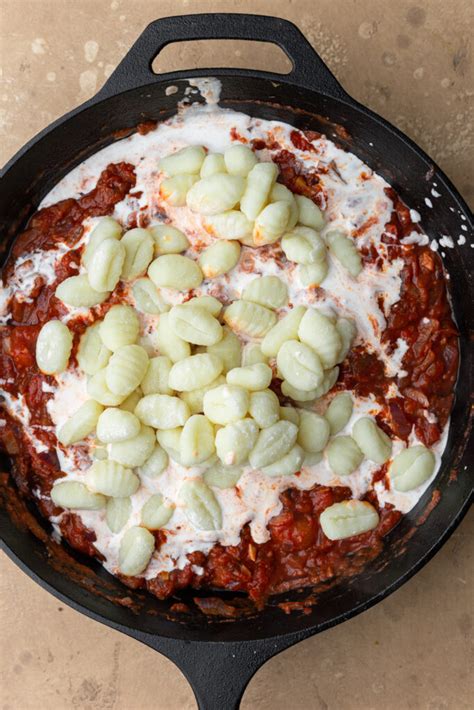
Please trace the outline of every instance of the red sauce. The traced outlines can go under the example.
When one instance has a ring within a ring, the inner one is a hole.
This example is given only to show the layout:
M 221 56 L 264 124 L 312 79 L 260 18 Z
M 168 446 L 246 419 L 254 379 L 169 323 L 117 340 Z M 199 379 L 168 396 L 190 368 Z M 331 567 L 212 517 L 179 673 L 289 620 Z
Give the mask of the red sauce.
M 394 211 L 385 231 L 384 239 L 404 261 L 401 299 L 389 312 L 384 340 L 394 346 L 398 337 L 404 338 L 410 344 L 402 365 L 406 375 L 396 381 L 402 396 L 386 401 L 385 396 L 393 380 L 385 376 L 383 366 L 376 356 L 359 347 L 352 349 L 341 368 L 338 386 L 351 389 L 363 397 L 371 393 L 385 406 L 378 423 L 401 438 L 407 438 L 413 425 L 418 437 L 429 445 L 438 439 L 451 407 L 458 360 L 457 332 L 452 320 L 441 262 L 438 256 L 422 246 L 401 247 L 400 239 L 418 227 L 411 222 L 409 211 L 391 189 L 387 192 L 394 203 Z M 319 515 L 328 505 L 351 497 L 350 489 L 318 486 L 309 491 L 287 490 L 281 495 L 282 511 L 269 522 L 270 540 L 258 545 L 252 540 L 248 526 L 243 528 L 239 545 L 234 547 L 215 546 L 207 557 L 199 552 L 189 554 L 189 564 L 185 569 L 161 574 L 153 580 L 121 577 L 126 584 L 135 588 L 145 587 L 158 597 L 165 598 L 188 586 L 245 591 L 257 605 L 262 605 L 269 594 L 310 585 L 357 573 L 380 553 L 386 535 L 399 520 L 400 514 L 389 506 L 379 509 L 380 521 L 375 530 L 344 540 L 332 542 L 326 538 L 319 524 Z M 26 231 L 18 237 L 4 271 L 7 281 L 16 257 L 34 249 L 51 249 L 58 241 L 65 241 L 72 249 L 57 268 L 58 282 L 75 272 L 80 256 L 73 248 L 82 234 L 81 222 L 87 217 L 110 214 L 115 206 L 136 184 L 132 165 L 121 163 L 105 169 L 94 190 L 77 200 L 69 199 L 40 211 L 32 218 Z M 3 331 L 0 368 L 5 378 L 14 378 L 15 384 L 4 386 L 24 395 L 31 411 L 33 423 L 51 424 L 46 407 L 49 395 L 43 391 L 42 384 L 50 380 L 36 368 L 34 349 L 40 323 L 62 314 L 62 306 L 54 295 L 56 283 L 46 287 L 39 278 L 32 303 L 12 302 L 13 320 Z M 38 453 L 24 435 L 19 424 L 7 415 L 7 426 L 1 429 L 4 447 L 13 458 L 13 476 L 22 494 L 29 497 L 37 487 L 46 497 L 55 479 L 61 475 L 55 453 Z M 272 144 L 283 182 L 296 193 L 306 195 L 321 205 L 323 195 L 318 173 L 309 171 L 292 153 Z M 69 544 L 87 554 L 100 557 L 94 546 L 95 534 L 86 528 L 75 514 L 67 513 L 61 521 L 61 532 Z M 292 141 L 296 147 L 308 150 L 314 137 L 293 130 Z M 47 498 L 35 499 L 45 516 L 59 512 Z M 115 293 L 109 301 L 95 308 L 99 318 L 121 294 Z M 53 434 L 41 430 L 46 445 L 54 452 Z M 282 258 L 277 246 L 268 248 L 268 258 Z M 374 475 L 374 480 L 384 480 L 386 472 L 383 466 Z M 439 425 L 428 422 L 427 411 L 438 416 Z M 157 548 L 164 542 L 166 532 L 155 535 Z M 365 261 L 375 261 L 379 255 L 368 252 L 364 254 Z M 76 327 L 74 349 L 84 326 Z M 378 508 L 377 497 L 368 493 L 367 499 Z M 253 141 L 253 148 L 269 147 L 262 141 Z M 192 571 L 192 565 L 204 568 L 201 576 Z M 253 258 L 248 253 L 248 270 L 252 270 Z M 152 126 L 144 125 L 141 130 L 145 133 Z M 278 381 L 273 381 L 274 388 L 279 392 Z

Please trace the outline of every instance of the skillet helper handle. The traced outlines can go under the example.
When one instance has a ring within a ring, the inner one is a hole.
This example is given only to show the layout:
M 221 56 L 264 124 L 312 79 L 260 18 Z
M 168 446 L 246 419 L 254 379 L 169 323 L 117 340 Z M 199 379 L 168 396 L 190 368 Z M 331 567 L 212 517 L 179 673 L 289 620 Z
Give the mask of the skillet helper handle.
M 196 76 L 225 75 L 234 73 L 286 81 L 341 99 L 349 97 L 297 26 L 288 20 L 271 16 L 234 13 L 204 13 L 162 18 L 149 24 L 117 67 L 96 97 L 102 99 L 132 89 L 147 85 L 159 80 L 186 78 Z M 279 46 L 291 60 L 293 67 L 290 73 L 285 75 L 251 70 L 198 70 L 180 71 L 158 75 L 153 72 L 152 65 L 155 58 L 165 46 L 178 41 L 231 39 L 269 42 Z
M 248 684 L 254 675 L 267 660 L 295 643 L 301 639 L 288 637 L 237 642 L 190 642 L 160 637 L 149 637 L 139 639 L 167 657 L 180 669 L 190 683 L 196 699 L 199 710 L 238 710 L 243 695 Z

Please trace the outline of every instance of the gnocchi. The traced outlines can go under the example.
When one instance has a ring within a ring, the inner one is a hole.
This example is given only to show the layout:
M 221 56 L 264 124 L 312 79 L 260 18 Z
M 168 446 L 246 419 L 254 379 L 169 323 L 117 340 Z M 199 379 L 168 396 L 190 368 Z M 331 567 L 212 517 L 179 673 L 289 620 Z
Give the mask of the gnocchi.
M 149 358 L 145 350 L 140 346 L 133 344 L 120 347 L 113 353 L 105 369 L 107 387 L 115 394 L 123 396 L 124 398 L 139 386 L 147 370 Z
M 343 362 L 349 351 L 356 334 L 356 326 L 352 320 L 344 318 L 340 318 L 336 323 L 336 327 L 340 336 L 342 345 L 338 357 L 338 362 Z
M 389 471 L 391 486 L 397 491 L 406 492 L 418 487 L 428 480 L 433 474 L 436 462 L 433 452 L 422 445 L 416 445 L 405 449 L 398 454 L 392 461 Z
M 87 392 L 90 397 L 97 402 L 105 406 L 110 406 L 114 407 L 119 405 L 125 400 L 126 396 L 114 394 L 109 388 L 106 381 L 106 369 L 101 369 L 88 379 L 87 386 Z
M 321 230 L 325 225 L 325 220 L 321 210 L 319 208 L 312 200 L 302 195 L 295 195 L 295 199 L 298 207 L 298 221 L 305 226 L 317 230 Z
M 301 283 L 304 288 L 312 288 L 320 286 L 328 274 L 328 264 L 326 259 L 319 262 L 311 264 L 302 264 L 298 265 L 297 272 L 298 277 Z
M 172 308 L 169 314 L 169 323 L 175 334 L 183 340 L 196 345 L 210 346 L 216 344 L 222 339 L 223 333 L 222 327 L 218 320 L 207 310 L 198 306 L 190 305 L 177 305 Z
M 113 239 L 109 239 L 102 242 L 94 251 L 93 256 L 90 260 L 88 267 L 88 278 L 90 286 L 98 292 L 112 291 L 119 281 L 125 258 L 125 249 L 122 241 L 118 241 Z
M 220 173 L 226 173 L 226 166 L 223 154 L 219 153 L 209 153 L 204 159 L 201 168 L 200 173 L 200 177 L 203 178 Z
M 163 313 L 169 310 L 169 306 L 162 297 L 157 288 L 149 278 L 144 277 L 136 280 L 132 288 L 133 297 L 134 299 L 136 308 L 141 312 L 156 315 Z
M 112 443 L 108 445 L 108 454 L 111 461 L 115 461 L 123 466 L 132 467 L 138 467 L 143 466 L 154 450 L 155 442 L 155 435 L 153 429 L 150 427 L 142 425 L 138 434 L 132 438 L 125 441 Z
M 232 466 L 244 464 L 247 460 L 257 441 L 259 431 L 258 426 L 254 420 L 250 418 L 246 418 L 227 425 L 217 431 L 215 439 L 215 444 L 217 455 L 224 466 Z
M 288 260 L 300 264 L 314 264 L 326 261 L 326 248 L 324 242 L 317 232 L 307 227 L 298 226 L 292 231 L 284 235 L 281 242 L 281 246 Z
M 324 415 L 330 427 L 330 434 L 333 436 L 341 431 L 348 423 L 351 417 L 353 409 L 353 404 L 352 397 L 347 393 L 343 393 L 335 396 L 329 405 Z
M 198 178 L 196 175 L 181 174 L 162 180 L 160 185 L 159 192 L 161 198 L 166 202 L 174 207 L 180 207 L 186 205 L 186 200 L 187 194 L 191 187 L 197 182 Z
M 329 439 L 330 429 L 328 422 L 323 416 L 311 411 L 301 410 L 299 414 L 299 428 L 297 441 L 304 451 L 311 453 L 317 453 L 323 451 Z
M 155 539 L 152 533 L 143 527 L 133 526 L 126 531 L 121 541 L 119 551 L 119 568 L 121 573 L 126 576 L 134 576 L 142 573 L 149 564 L 155 548 Z
M 229 240 L 242 240 L 252 237 L 254 221 L 250 221 L 240 210 L 231 210 L 219 214 L 207 216 L 205 219 L 206 226 L 213 235 L 219 238 L 223 238 Z
M 132 511 L 132 504 L 129 497 L 125 497 L 123 498 L 109 498 L 106 507 L 106 522 L 111 532 L 115 534 L 119 533 L 127 523 Z
M 142 508 L 141 513 L 141 522 L 143 526 L 149 530 L 157 530 L 164 527 L 168 523 L 172 516 L 174 511 L 173 507 L 165 503 L 162 495 L 158 493 L 151 496 Z
M 269 357 L 276 357 L 281 347 L 287 340 L 296 339 L 298 335 L 298 329 L 302 318 L 306 311 L 305 307 L 301 306 L 297 306 L 282 318 L 268 330 L 260 345 L 263 354 Z
M 73 337 L 67 326 L 59 320 L 50 320 L 42 326 L 37 338 L 36 345 L 36 362 L 39 368 L 43 373 L 50 374 L 54 374 L 62 372 L 67 368 L 72 348 Z
M 218 317 L 222 309 L 222 303 L 216 298 L 212 296 L 208 295 L 200 295 L 192 298 L 180 305 L 189 306 L 196 306 L 205 310 L 209 312 L 213 317 Z
M 55 484 L 51 490 L 51 499 L 55 505 L 64 508 L 88 510 L 99 510 L 104 508 L 106 504 L 106 498 L 101 494 L 90 491 L 85 484 L 77 481 L 60 481 Z
M 169 386 L 169 376 L 172 366 L 171 360 L 165 356 L 157 356 L 150 359 L 148 363 L 148 367 L 144 376 L 141 382 L 141 389 L 144 395 L 155 394 L 161 394 L 172 395 L 173 391 Z
M 290 204 L 286 201 L 278 201 L 269 204 L 259 213 L 255 219 L 253 234 L 253 240 L 256 246 L 260 246 L 274 243 L 284 232 L 287 227 L 290 216 Z
M 126 232 L 120 242 L 125 250 L 125 257 L 122 270 L 122 278 L 129 280 L 135 278 L 146 271 L 153 258 L 154 252 L 154 242 L 152 236 L 147 229 L 136 228 Z
M 142 398 L 138 403 L 135 409 L 135 414 L 143 424 L 159 429 L 170 429 L 181 426 L 186 422 L 190 415 L 189 407 L 184 401 L 177 397 L 160 394 L 150 394 Z
M 201 353 L 186 358 L 174 364 L 169 375 L 169 386 L 174 390 L 182 392 L 191 391 L 208 385 L 220 375 L 223 369 L 223 362 L 218 356 L 208 353 Z
M 322 529 L 327 538 L 331 540 L 338 540 L 343 539 L 364 533 L 376 528 L 379 522 L 379 515 L 373 506 L 366 501 L 352 500 L 347 500 L 332 505 L 326 508 L 321 514 L 319 520 Z
M 274 312 L 267 308 L 258 304 L 241 300 L 237 300 L 227 307 L 224 313 L 224 320 L 227 325 L 239 334 L 255 338 L 260 338 L 266 335 L 271 328 L 275 325 L 277 318 Z
M 235 143 L 224 152 L 224 161 L 227 172 L 232 175 L 238 175 L 245 178 L 258 161 L 256 156 L 250 148 L 240 143 Z
M 215 452 L 214 437 L 214 428 L 207 417 L 200 414 L 196 414 L 191 416 L 185 423 L 181 432 L 179 453 L 182 463 L 186 466 L 192 466 L 201 464 L 212 456 Z
M 82 262 L 87 269 L 95 251 L 100 244 L 107 240 L 119 240 L 122 234 L 122 227 L 116 220 L 110 217 L 102 217 L 96 225 L 90 234 L 86 248 L 84 250 L 82 257 Z
M 243 418 L 246 414 L 249 407 L 250 399 L 248 391 L 242 387 L 229 384 L 225 384 L 208 390 L 203 397 L 203 411 L 210 421 L 216 424 L 225 425 Z
M 122 441 L 135 437 L 139 433 L 140 427 L 140 423 L 137 417 L 133 413 L 115 408 L 106 408 L 100 415 L 97 422 L 97 438 L 104 443 L 110 443 Z
M 324 376 L 323 368 L 319 356 L 313 349 L 303 342 L 295 340 L 287 340 L 280 348 L 277 355 L 277 366 L 284 379 L 291 385 L 305 391 L 310 391 L 319 386 Z
M 101 303 L 107 299 L 109 295 L 109 291 L 96 291 L 90 284 L 86 274 L 75 276 L 71 276 L 60 283 L 56 289 L 55 294 L 57 298 L 68 306 L 77 307 L 83 307 L 90 308 Z
M 362 270 L 362 262 L 361 257 L 353 241 L 340 231 L 335 230 L 327 233 L 326 238 L 331 253 L 351 275 L 355 278 L 359 275 Z
M 269 358 L 265 355 L 263 353 L 259 344 L 255 343 L 247 343 L 244 348 L 242 352 L 241 359 L 241 363 L 244 367 L 260 363 L 268 364 Z M 240 360 L 233 366 L 236 367 L 240 364 Z
M 261 469 L 264 474 L 268 476 L 287 476 L 295 474 L 301 469 L 305 456 L 303 449 L 296 443 L 283 457 L 271 464 Z
M 107 349 L 113 352 L 126 345 L 130 345 L 136 342 L 139 331 L 139 321 L 134 309 L 126 305 L 116 305 L 111 308 L 104 317 L 99 329 L 100 338 Z
M 151 263 L 148 270 L 148 275 L 155 286 L 169 288 L 177 290 L 187 290 L 196 288 L 202 283 L 203 277 L 202 271 L 197 263 L 188 257 L 176 254 L 168 254 L 160 256 Z
M 301 341 L 312 348 L 318 355 L 322 365 L 326 369 L 332 368 L 337 363 L 342 344 L 341 338 L 336 327 L 329 317 L 315 309 L 309 308 L 304 315 L 300 323 L 298 330 L 298 336 Z
M 272 390 L 264 389 L 265 390 L 251 392 L 248 411 L 261 429 L 266 428 L 276 423 L 280 418 L 280 407 L 278 397 Z
M 87 470 L 85 477 L 87 486 L 93 491 L 107 496 L 121 498 L 129 496 L 133 494 L 138 490 L 139 484 L 139 480 L 132 470 L 114 461 L 107 460 L 97 461 Z
M 244 192 L 240 199 L 240 208 L 244 215 L 250 220 L 255 220 L 267 203 L 272 188 L 278 176 L 278 167 L 272 162 L 258 163 L 249 171 L 247 178 L 247 184 Z
M 79 366 L 86 374 L 93 375 L 106 366 L 111 355 L 111 351 L 104 344 L 100 335 L 101 321 L 98 321 L 86 329 L 80 340 L 77 354 L 77 358 Z
M 258 469 L 268 466 L 286 455 L 296 442 L 298 427 L 290 421 L 279 421 L 271 426 L 260 431 L 255 445 L 249 456 L 249 461 L 252 467 Z
M 241 298 L 246 301 L 250 301 L 266 307 L 272 309 L 280 308 L 288 302 L 288 290 L 286 284 L 279 278 L 275 276 L 264 276 L 253 280 L 244 290 Z
M 148 231 L 152 238 L 154 243 L 154 252 L 156 256 L 167 254 L 178 254 L 187 250 L 190 245 L 189 240 L 183 232 L 170 224 L 159 224 L 148 227 Z
M 209 486 L 210 486 L 222 489 L 231 488 L 237 484 L 243 472 L 243 466 L 226 466 L 219 462 L 206 470 L 203 476 L 204 482 Z
M 229 371 L 226 376 L 227 382 L 231 385 L 237 385 L 250 391 L 256 391 L 265 389 L 270 385 L 272 378 L 272 370 L 266 363 L 257 363 L 256 364 L 243 367 L 238 367 Z
M 233 269 L 239 261 L 241 248 L 238 241 L 232 241 L 221 239 L 213 244 L 202 252 L 199 257 L 199 264 L 203 273 L 205 278 L 209 279 L 214 278 L 227 272 Z
M 366 458 L 379 464 L 383 464 L 390 458 L 392 449 L 392 443 L 390 437 L 381 429 L 377 425 L 370 417 L 362 417 L 356 421 L 352 429 L 352 436 L 363 453 Z
M 201 179 L 192 186 L 189 190 L 186 197 L 186 203 L 190 210 L 205 215 L 215 215 L 232 209 L 240 200 L 244 192 L 245 186 L 245 179 L 237 175 L 231 175 L 219 173 Z
M 60 429 L 57 435 L 58 440 L 64 446 L 68 446 L 81 440 L 93 432 L 103 411 L 103 406 L 92 399 L 84 402 L 74 414 Z
M 223 375 L 219 375 L 217 378 L 207 385 L 197 389 L 185 392 L 181 392 L 179 396 L 188 404 L 191 414 L 203 413 L 203 400 L 206 392 L 219 386 L 219 385 L 226 384 L 226 380 Z
M 191 348 L 189 343 L 177 336 L 171 326 L 169 313 L 162 313 L 159 320 L 154 336 L 156 345 L 162 355 L 166 356 L 174 363 L 183 360 L 191 355 Z
M 363 454 L 356 442 L 351 436 L 338 436 L 331 440 L 327 448 L 327 456 L 329 465 L 332 471 L 338 476 L 347 476 L 354 472 L 360 465 L 363 459 Z
M 194 527 L 201 530 L 207 530 L 211 531 L 221 529 L 222 525 L 222 512 L 219 504 L 212 490 L 200 479 L 192 479 L 184 482 L 179 492 L 179 500 L 184 509 L 184 513 Z
M 163 172 L 170 176 L 185 174 L 199 174 L 206 155 L 205 149 L 201 146 L 190 146 L 177 151 L 163 158 L 159 162 L 159 169 Z
M 220 358 L 223 364 L 223 372 L 225 373 L 234 368 L 240 366 L 242 355 L 242 350 L 239 338 L 225 325 L 222 330 L 222 338 L 216 343 L 207 347 L 207 352 Z
M 168 455 L 164 449 L 157 444 L 150 455 L 145 462 L 138 470 L 139 474 L 148 478 L 155 478 L 165 471 L 168 465 Z

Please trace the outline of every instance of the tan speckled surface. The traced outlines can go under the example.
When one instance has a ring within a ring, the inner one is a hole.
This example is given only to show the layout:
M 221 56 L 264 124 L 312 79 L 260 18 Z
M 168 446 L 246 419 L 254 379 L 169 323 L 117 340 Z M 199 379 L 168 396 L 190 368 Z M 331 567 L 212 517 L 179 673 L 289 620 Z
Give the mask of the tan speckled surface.
M 472 49 L 473 4 L 467 0 L 440 1 L 332 0 L 225 0 L 0 0 L 1 33 L 0 162 L 4 162 L 29 138 L 48 123 L 95 92 L 147 23 L 159 16 L 197 11 L 224 10 L 272 12 L 296 21 L 350 93 L 405 130 L 435 158 L 472 205 L 474 198 L 472 163 L 474 158 L 473 115 L 474 91 Z M 244 710 L 319 708 L 326 710 L 394 710 L 400 708 L 435 710 L 462 710 L 469 707 L 474 691 L 472 660 L 474 518 L 472 513 L 430 565 L 382 604 L 343 625 L 298 645 L 269 662 L 251 682 L 243 701 Z M 64 607 L 2 556 L 0 560 L 1 664 L 0 706 L 2 710 L 184 710 L 196 707 L 187 682 L 170 662 L 143 646 Z M 181 46 L 179 54 L 170 47 L 157 62 L 159 69 L 221 64 L 222 44 Z M 287 64 L 272 47 L 231 45 L 227 64 L 284 70 Z

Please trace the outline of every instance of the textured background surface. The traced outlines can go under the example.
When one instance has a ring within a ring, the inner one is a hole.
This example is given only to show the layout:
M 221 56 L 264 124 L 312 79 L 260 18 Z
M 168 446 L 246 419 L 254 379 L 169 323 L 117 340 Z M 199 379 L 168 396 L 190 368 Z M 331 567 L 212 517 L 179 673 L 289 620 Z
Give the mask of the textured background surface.
M 467 0 L 418 0 L 317 0 L 217 0 L 210 2 L 187 0 L 0 0 L 1 27 L 0 162 L 4 162 L 31 136 L 61 114 L 94 94 L 147 23 L 160 16 L 197 11 L 235 10 L 277 14 L 296 21 L 348 91 L 409 134 L 440 164 L 468 201 L 474 204 L 473 161 L 474 154 L 473 117 L 474 91 L 472 49 L 473 4 Z M 382 604 L 351 621 L 303 643 L 270 661 L 255 677 L 244 696 L 243 710 L 318 708 L 322 710 L 394 710 L 399 707 L 432 710 L 462 710 L 470 706 L 474 685 L 469 669 L 472 662 L 474 519 L 472 513 L 428 567 Z M 170 662 L 134 641 L 85 618 L 55 601 L 2 556 L 0 560 L 1 670 L 0 707 L 4 710 L 185 710 L 196 707 L 187 682 Z M 158 70 L 225 64 L 287 71 L 288 63 L 272 46 L 210 43 L 167 48 L 156 64 Z

